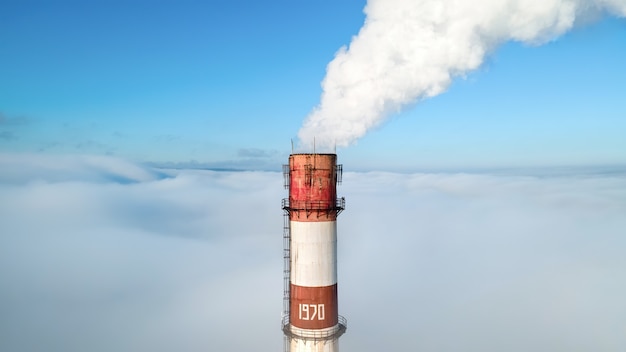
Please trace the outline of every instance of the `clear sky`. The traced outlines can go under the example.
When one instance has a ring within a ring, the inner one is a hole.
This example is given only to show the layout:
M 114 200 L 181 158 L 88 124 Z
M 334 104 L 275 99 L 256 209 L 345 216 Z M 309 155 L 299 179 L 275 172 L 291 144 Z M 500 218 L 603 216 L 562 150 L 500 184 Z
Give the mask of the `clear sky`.
M 139 162 L 220 167 L 279 169 L 305 117 L 319 102 L 326 66 L 340 47 L 349 43 L 363 25 L 365 1 L 150 1 L 0 1 L 0 152 L 113 155 Z M 445 168 L 553 166 L 626 164 L 626 104 L 624 84 L 626 80 L 626 19 L 605 18 L 575 30 L 539 48 L 510 42 L 495 52 L 479 70 L 453 83 L 448 92 L 401 112 L 350 147 L 338 149 L 341 161 L 355 169 L 387 169 L 396 171 Z

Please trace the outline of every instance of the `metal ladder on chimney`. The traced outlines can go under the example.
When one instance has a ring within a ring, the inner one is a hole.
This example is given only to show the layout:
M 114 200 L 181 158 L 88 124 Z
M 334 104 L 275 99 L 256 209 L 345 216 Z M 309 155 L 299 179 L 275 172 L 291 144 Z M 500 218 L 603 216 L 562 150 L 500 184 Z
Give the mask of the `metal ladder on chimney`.
M 283 276 L 284 284 L 283 307 L 283 317 L 281 321 L 281 325 L 289 321 L 290 307 L 290 221 L 289 212 L 285 210 L 283 218 L 284 219 L 283 230 L 283 257 L 284 263 Z M 285 336 L 284 347 L 284 352 L 290 352 L 289 336 Z

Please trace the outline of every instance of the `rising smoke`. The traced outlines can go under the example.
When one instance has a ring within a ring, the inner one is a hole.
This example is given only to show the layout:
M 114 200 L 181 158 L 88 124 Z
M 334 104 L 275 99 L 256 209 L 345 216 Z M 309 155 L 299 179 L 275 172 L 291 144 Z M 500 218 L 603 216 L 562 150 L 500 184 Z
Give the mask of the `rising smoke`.
M 453 0 L 369 0 L 365 9 L 366 20 L 358 35 L 354 37 L 348 47 L 342 47 L 327 67 L 327 74 L 322 83 L 321 103 L 307 117 L 299 133 L 300 143 L 309 147 L 315 140 L 318 147 L 346 146 L 353 143 L 370 129 L 379 125 L 392 114 L 400 111 L 408 105 L 444 92 L 455 77 L 461 77 L 480 66 L 488 54 L 506 41 L 516 41 L 537 45 L 553 40 L 580 23 L 599 18 L 606 14 L 626 16 L 626 0 L 481 0 L 475 1 Z

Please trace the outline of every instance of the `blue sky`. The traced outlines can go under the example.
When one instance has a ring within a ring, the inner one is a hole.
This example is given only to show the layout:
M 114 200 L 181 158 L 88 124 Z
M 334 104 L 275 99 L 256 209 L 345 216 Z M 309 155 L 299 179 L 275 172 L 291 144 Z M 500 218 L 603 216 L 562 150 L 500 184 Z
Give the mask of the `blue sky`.
M 140 162 L 151 162 L 163 165 L 189 165 L 190 161 L 205 166 L 262 169 L 279 169 L 304 118 L 318 104 L 326 66 L 340 47 L 348 44 L 363 24 L 365 1 L 262 1 L 159 2 L 1 1 L 0 12 L 0 151 L 63 154 L 108 154 Z M 623 83 L 626 79 L 626 20 L 607 18 L 574 30 L 560 38 L 538 48 L 511 42 L 498 49 L 480 69 L 454 82 L 448 92 L 408 108 L 349 147 L 338 150 L 342 162 L 356 169 L 382 169 L 405 171 L 424 169 L 599 165 L 626 165 L 626 125 Z

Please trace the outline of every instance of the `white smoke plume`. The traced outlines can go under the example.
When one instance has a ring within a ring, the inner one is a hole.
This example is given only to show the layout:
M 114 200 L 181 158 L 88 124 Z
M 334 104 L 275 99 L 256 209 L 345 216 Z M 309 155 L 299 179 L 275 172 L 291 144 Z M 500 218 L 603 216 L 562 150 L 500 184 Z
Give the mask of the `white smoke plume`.
M 581 23 L 596 19 L 607 14 L 626 17 L 626 0 L 369 0 L 365 8 L 366 20 L 358 35 L 354 37 L 348 47 L 342 47 L 327 67 L 327 74 L 322 83 L 321 103 L 307 117 L 299 133 L 300 143 L 307 148 L 315 141 L 318 147 L 346 146 L 353 143 L 370 129 L 379 125 L 392 114 L 400 111 L 408 105 L 444 92 L 455 77 L 461 77 L 480 66 L 487 55 L 504 42 L 515 41 L 538 45 L 554 39 Z

